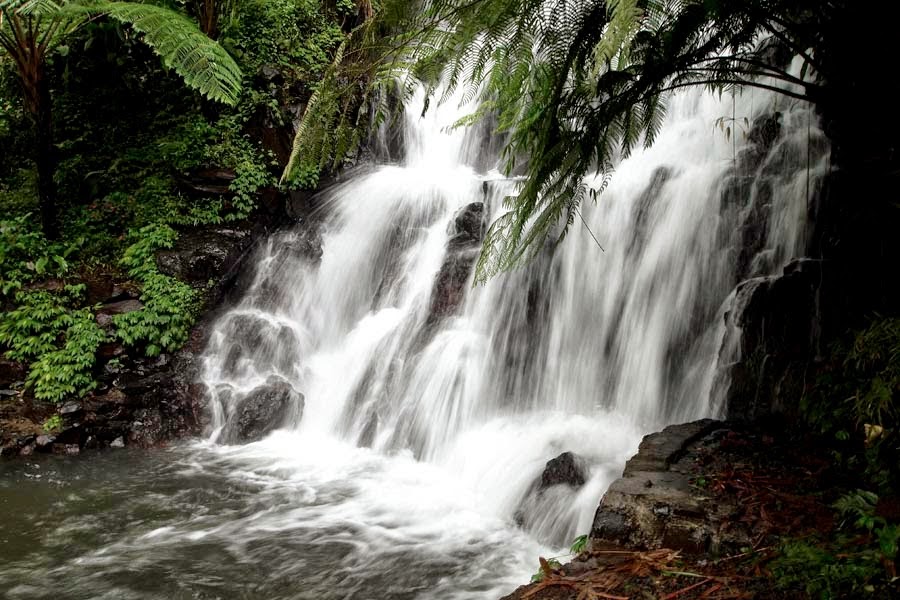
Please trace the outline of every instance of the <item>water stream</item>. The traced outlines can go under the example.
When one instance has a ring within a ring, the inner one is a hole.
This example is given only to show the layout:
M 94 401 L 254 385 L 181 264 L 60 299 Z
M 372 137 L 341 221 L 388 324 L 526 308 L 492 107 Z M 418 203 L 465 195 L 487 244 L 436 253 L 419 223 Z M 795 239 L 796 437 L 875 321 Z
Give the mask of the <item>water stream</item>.
M 802 254 L 807 240 L 808 189 L 826 167 L 822 152 L 808 158 L 811 135 L 822 138 L 803 107 L 780 106 L 780 126 L 765 144 L 749 133 L 754 119 L 775 109 L 774 99 L 747 94 L 734 100 L 693 93 L 675 97 L 656 143 L 619 164 L 611 184 L 556 251 L 473 290 L 469 266 L 477 250 L 471 238 L 503 211 L 502 199 L 517 185 L 490 167 L 490 141 L 477 131 L 446 130 L 463 113 L 451 102 L 421 116 L 421 97 L 412 102 L 403 122 L 404 159 L 374 166 L 320 197 L 314 235 L 306 223 L 266 240 L 255 263 L 255 281 L 246 296 L 218 322 L 204 357 L 203 380 L 210 392 L 209 438 L 164 451 L 109 453 L 87 458 L 55 458 L 0 465 L 0 589 L 10 598 L 248 598 L 391 599 L 497 598 L 530 578 L 539 556 L 557 555 L 576 535 L 588 532 L 597 502 L 644 434 L 670 423 L 720 414 L 717 372 L 730 359 L 725 316 L 738 280 L 777 273 L 791 258 Z M 251 397 L 274 386 L 282 391 L 278 430 L 254 443 L 240 444 L 242 411 Z M 546 462 L 565 451 L 574 452 L 585 468 L 585 485 L 535 489 Z M 731 122 L 732 138 L 715 126 L 717 118 L 735 113 L 748 123 Z

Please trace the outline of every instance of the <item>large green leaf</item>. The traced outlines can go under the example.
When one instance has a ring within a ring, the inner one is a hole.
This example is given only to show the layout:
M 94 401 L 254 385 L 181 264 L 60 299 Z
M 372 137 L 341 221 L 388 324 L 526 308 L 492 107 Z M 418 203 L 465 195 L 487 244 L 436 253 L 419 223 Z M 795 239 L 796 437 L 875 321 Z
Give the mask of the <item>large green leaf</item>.
M 186 17 L 172 10 L 158 6 L 133 2 L 96 2 L 70 2 L 63 10 L 70 12 L 82 12 L 88 14 L 105 14 L 124 23 L 130 24 L 134 29 L 142 34 L 143 41 L 159 55 L 166 66 L 173 69 L 182 77 L 186 84 L 212 99 L 232 105 L 236 103 L 241 92 L 242 78 L 241 70 L 228 53 L 217 43 L 202 33 L 195 23 Z

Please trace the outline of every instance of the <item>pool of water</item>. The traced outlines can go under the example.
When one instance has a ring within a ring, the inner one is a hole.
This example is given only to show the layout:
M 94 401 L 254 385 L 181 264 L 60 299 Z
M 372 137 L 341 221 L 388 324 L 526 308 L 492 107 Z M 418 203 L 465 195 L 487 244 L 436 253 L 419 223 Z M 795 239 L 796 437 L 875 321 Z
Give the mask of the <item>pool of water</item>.
M 492 515 L 475 489 L 463 487 L 452 472 L 401 454 L 385 456 L 327 439 L 299 439 L 297 435 L 279 432 L 262 442 L 242 447 L 224 447 L 198 442 L 160 450 L 113 450 L 73 457 L 40 456 L 0 463 L 0 594 L 9 599 L 72 598 L 256 598 L 339 599 L 498 598 L 526 581 L 536 568 L 538 555 L 555 552 L 536 543 L 509 520 Z

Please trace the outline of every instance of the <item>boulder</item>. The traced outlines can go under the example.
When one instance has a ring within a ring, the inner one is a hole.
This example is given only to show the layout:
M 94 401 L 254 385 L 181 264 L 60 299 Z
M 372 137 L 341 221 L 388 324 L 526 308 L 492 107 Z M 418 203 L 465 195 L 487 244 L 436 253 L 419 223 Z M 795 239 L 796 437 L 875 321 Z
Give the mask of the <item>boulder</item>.
M 552 486 L 559 485 L 568 485 L 575 488 L 581 487 L 586 481 L 586 475 L 583 461 L 571 452 L 564 452 L 555 458 L 548 461 L 541 475 L 538 490 L 542 491 Z
M 803 395 L 809 360 L 817 352 L 819 331 L 818 317 L 819 285 L 822 278 L 822 261 L 799 259 L 788 264 L 780 276 L 751 280 L 738 285 L 733 313 L 726 315 L 726 325 L 740 332 L 739 345 L 739 358 L 735 363 L 724 341 L 718 363 L 725 365 L 717 376 L 719 385 L 724 387 L 726 396 L 726 417 L 733 420 L 749 420 L 773 414 L 795 414 L 799 408 L 796 400 Z
M 451 236 L 449 243 L 449 248 L 470 248 L 479 245 L 483 239 L 485 226 L 484 209 L 484 203 L 480 202 L 469 203 L 455 214 L 451 223 L 449 232 Z
M 210 195 L 225 195 L 230 193 L 229 187 L 231 183 L 236 177 L 235 171 L 230 169 L 209 168 L 196 170 L 186 176 L 179 179 L 179 187 L 185 192 L 193 195 L 207 197 Z
M 45 435 L 38 435 L 35 440 L 35 444 L 37 449 L 43 451 L 49 451 L 55 441 L 55 436 L 51 435 L 43 434 Z
M 59 414 L 65 417 L 69 417 L 73 416 L 82 411 L 82 403 L 75 401 L 71 401 L 62 405 L 59 410 Z
M 109 328 L 112 324 L 113 316 L 138 311 L 144 308 L 144 304 L 136 299 L 126 299 L 102 305 L 95 313 L 95 317 L 97 324 L 104 328 Z
M 235 265 L 251 241 L 249 232 L 245 230 L 220 227 L 199 230 L 182 234 L 175 243 L 174 247 L 157 254 L 157 265 L 161 273 L 180 279 L 196 287 L 205 287 L 210 279 L 218 279 Z
M 429 323 L 435 323 L 446 317 L 456 314 L 464 299 L 468 282 L 474 269 L 475 263 L 480 253 L 480 245 L 484 235 L 484 204 L 480 202 L 468 204 L 458 211 L 450 223 L 448 247 L 444 261 L 436 277 L 431 299 L 431 306 L 428 319 Z
M 642 549 L 669 548 L 689 553 L 735 549 L 749 543 L 749 531 L 730 522 L 736 508 L 720 501 L 693 485 L 694 472 L 699 457 L 713 445 L 724 424 L 706 418 L 699 421 L 667 427 L 663 431 L 645 436 L 636 455 L 629 460 L 621 478 L 612 483 L 596 511 L 590 535 L 591 543 L 596 547 L 613 544 Z
M 24 381 L 27 372 L 25 363 L 18 362 L 0 357 L 0 388 L 6 388 L 11 387 L 16 383 Z
M 283 424 L 292 410 L 296 410 L 302 415 L 305 398 L 284 380 L 271 380 L 265 384 L 256 388 L 240 401 L 235 412 L 231 417 L 225 441 L 239 443 L 246 443 L 258 441 Z

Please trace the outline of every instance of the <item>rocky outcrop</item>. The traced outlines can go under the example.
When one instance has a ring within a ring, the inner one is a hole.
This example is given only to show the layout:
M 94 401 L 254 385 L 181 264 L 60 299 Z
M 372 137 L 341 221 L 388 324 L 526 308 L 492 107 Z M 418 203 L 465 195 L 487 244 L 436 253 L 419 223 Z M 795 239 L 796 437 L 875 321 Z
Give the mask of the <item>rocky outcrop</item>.
M 179 351 L 147 359 L 141 349 L 127 347 L 112 338 L 98 347 L 94 371 L 97 387 L 84 398 L 57 406 L 32 401 L 23 387 L 27 366 L 7 360 L 0 361 L 0 453 L 5 456 L 38 452 L 74 454 L 86 449 L 131 445 L 144 447 L 160 445 L 172 439 L 201 432 L 203 390 L 198 381 L 198 357 L 204 347 L 215 312 L 209 311 L 194 327 L 185 346 Z M 249 228 L 210 227 L 183 232 L 173 249 L 160 253 L 157 262 L 161 271 L 185 281 L 203 293 L 208 310 L 223 305 L 228 295 L 240 290 L 243 283 L 238 277 L 243 262 L 251 253 L 255 236 Z M 90 273 L 87 291 L 93 304 L 100 304 L 95 313 L 98 325 L 111 332 L 113 316 L 143 309 L 138 289 L 113 273 Z
M 627 463 L 622 477 L 611 484 L 596 512 L 590 536 L 592 545 L 615 544 L 631 548 L 644 549 L 668 548 L 689 553 L 716 552 L 738 548 L 748 543 L 751 533 L 730 518 L 740 508 L 712 495 L 697 481 L 697 467 L 705 451 L 716 443 L 718 432 L 724 432 L 722 422 L 707 419 L 681 425 L 674 425 L 644 438 L 637 454 Z
M 750 420 L 770 414 L 795 414 L 798 408 L 797 400 L 804 392 L 806 370 L 818 352 L 818 315 L 819 293 L 823 264 L 819 261 L 806 259 L 790 262 L 780 276 L 743 282 L 736 291 L 736 314 L 727 315 L 725 320 L 740 331 L 738 361 L 724 365 L 722 376 L 727 377 L 726 397 L 726 416 L 730 419 Z M 728 362 L 728 349 L 724 349 L 720 361 Z
M 448 248 L 445 258 L 436 278 L 432 293 L 429 321 L 433 323 L 457 313 L 465 297 L 465 290 L 479 254 L 485 228 L 485 210 L 482 201 L 467 205 L 458 211 L 450 224 Z
M 574 488 L 581 487 L 586 481 L 585 467 L 583 463 L 576 455 L 571 452 L 564 452 L 555 458 L 548 461 L 541 475 L 538 487 L 539 492 L 556 485 L 567 485 Z
M 197 288 L 205 288 L 210 280 L 215 281 L 218 276 L 231 274 L 242 255 L 248 250 L 252 242 L 251 230 L 242 228 L 211 227 L 183 233 L 179 237 L 173 248 L 159 252 L 157 256 L 157 266 L 162 273 L 179 279 Z
M 246 443 L 258 441 L 285 423 L 290 415 L 295 414 L 300 418 L 304 408 L 304 397 L 284 380 L 271 379 L 267 383 L 254 389 L 241 400 L 230 421 L 222 440 L 228 443 Z
M 0 358 L 0 389 L 8 389 L 13 387 L 18 383 L 24 382 L 27 370 L 26 365 L 20 362 L 2 358 Z

